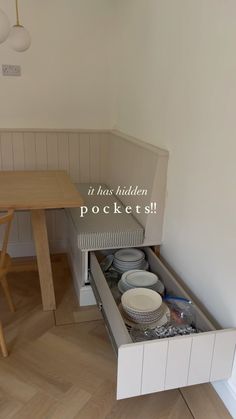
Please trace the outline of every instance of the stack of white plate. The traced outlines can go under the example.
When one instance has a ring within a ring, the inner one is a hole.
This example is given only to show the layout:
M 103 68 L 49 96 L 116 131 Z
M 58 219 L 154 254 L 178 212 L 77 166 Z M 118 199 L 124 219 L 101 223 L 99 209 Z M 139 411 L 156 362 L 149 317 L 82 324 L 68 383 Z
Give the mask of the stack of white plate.
M 156 274 L 142 270 L 130 270 L 123 273 L 123 274 L 118 284 L 118 288 L 121 293 L 122 294 L 128 290 L 134 288 L 148 288 L 153 290 L 157 292 L 162 295 L 164 294 L 164 289 L 165 289 L 163 284 L 159 279 Z
M 148 263 L 145 259 L 145 255 L 144 252 L 138 249 L 130 248 L 126 249 L 120 249 L 119 251 L 115 252 L 113 262 L 113 266 L 117 271 L 121 273 L 125 272 L 129 270 L 140 269 L 147 270 L 148 268 Z
M 147 326 L 155 324 L 155 326 L 161 326 L 167 323 L 168 319 L 167 312 L 168 311 L 166 305 L 162 301 L 162 297 L 156 292 L 152 290 L 145 288 L 134 288 L 127 291 L 122 295 L 121 302 L 124 313 L 125 311 L 125 316 L 131 326 L 132 322 L 133 323 Z

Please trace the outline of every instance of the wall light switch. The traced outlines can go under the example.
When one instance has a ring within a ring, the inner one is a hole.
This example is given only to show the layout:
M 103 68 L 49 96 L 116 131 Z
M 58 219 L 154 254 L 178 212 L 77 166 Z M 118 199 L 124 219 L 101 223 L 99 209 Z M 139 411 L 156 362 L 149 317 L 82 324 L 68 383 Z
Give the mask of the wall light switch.
M 2 75 L 5 76 L 21 76 L 21 66 L 19 65 L 9 65 L 6 64 L 2 65 Z

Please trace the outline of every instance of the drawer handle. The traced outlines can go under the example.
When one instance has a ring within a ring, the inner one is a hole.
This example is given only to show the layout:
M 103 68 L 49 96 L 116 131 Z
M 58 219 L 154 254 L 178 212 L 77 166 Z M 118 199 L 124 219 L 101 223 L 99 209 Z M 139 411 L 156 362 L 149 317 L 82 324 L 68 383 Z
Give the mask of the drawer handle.
M 101 302 L 100 303 L 99 301 L 98 306 L 99 311 L 102 311 L 103 306 Z

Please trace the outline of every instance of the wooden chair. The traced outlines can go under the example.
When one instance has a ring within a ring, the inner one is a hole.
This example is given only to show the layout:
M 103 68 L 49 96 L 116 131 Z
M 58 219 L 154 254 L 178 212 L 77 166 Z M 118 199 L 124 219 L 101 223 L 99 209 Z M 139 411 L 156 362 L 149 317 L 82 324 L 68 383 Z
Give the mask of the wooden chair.
M 5 228 L 2 245 L 2 248 L 0 252 L 0 282 L 6 297 L 10 310 L 14 313 L 15 309 L 11 295 L 6 277 L 11 263 L 11 259 L 7 252 L 7 248 L 9 237 L 12 220 L 13 220 L 14 212 L 13 210 L 9 210 L 7 213 L 0 217 L 0 226 L 5 224 Z M 0 323 L 0 345 L 2 352 L 3 356 L 7 356 L 8 354 L 1 322 Z

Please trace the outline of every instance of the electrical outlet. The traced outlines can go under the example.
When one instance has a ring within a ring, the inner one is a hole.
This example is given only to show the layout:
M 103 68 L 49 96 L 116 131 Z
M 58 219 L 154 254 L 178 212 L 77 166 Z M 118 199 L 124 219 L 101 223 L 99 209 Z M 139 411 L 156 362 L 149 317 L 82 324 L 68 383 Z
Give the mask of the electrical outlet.
M 2 65 L 2 75 L 5 76 L 21 76 L 21 66 L 19 65 L 10 65 L 4 64 L 6 65 Z

